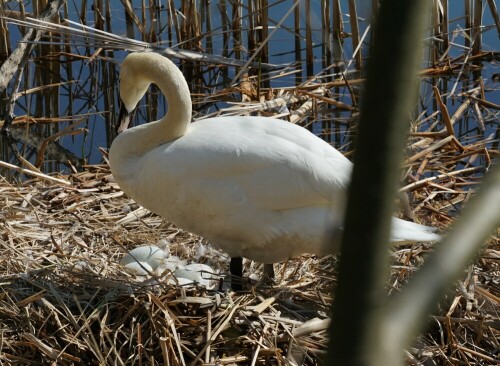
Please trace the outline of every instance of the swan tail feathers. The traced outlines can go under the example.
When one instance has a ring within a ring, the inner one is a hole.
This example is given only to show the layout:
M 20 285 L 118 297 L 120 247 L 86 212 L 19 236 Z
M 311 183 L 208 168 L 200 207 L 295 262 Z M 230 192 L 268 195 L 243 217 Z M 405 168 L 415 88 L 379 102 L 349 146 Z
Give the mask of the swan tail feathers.
M 397 244 L 402 244 L 401 242 L 407 243 L 414 242 L 431 242 L 440 241 L 442 237 L 437 232 L 437 228 L 421 225 L 416 223 L 403 220 L 397 218 L 393 218 L 391 230 L 391 241 Z

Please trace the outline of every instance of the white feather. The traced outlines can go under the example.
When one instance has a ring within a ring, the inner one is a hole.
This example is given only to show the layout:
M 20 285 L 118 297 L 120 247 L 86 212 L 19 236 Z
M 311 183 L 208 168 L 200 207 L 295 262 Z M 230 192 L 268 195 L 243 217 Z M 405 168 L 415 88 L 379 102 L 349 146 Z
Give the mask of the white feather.
M 338 243 L 332 246 L 330 234 L 342 226 L 346 192 L 352 168 L 350 161 L 327 143 L 305 129 L 282 120 L 260 117 L 223 117 L 206 119 L 191 124 L 191 101 L 188 87 L 181 72 L 171 61 L 157 54 L 130 54 L 122 65 L 120 93 L 128 111 L 133 110 L 150 83 L 156 83 L 168 99 L 169 111 L 162 120 L 142 125 L 123 132 L 115 140 L 110 151 L 110 165 L 116 180 L 122 189 L 139 204 L 160 215 L 181 228 L 204 237 L 233 257 L 242 256 L 265 263 L 274 263 L 305 253 L 324 255 L 338 250 Z M 439 240 L 433 229 L 394 218 L 392 230 L 393 241 L 422 241 Z

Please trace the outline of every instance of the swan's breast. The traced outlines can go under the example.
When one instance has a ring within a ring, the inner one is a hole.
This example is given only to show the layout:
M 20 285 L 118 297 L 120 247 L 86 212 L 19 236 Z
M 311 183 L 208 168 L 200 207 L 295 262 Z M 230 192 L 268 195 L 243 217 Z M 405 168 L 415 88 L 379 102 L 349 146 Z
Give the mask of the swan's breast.
M 193 123 L 184 136 L 159 146 L 142 155 L 131 158 L 127 169 L 136 171 L 128 175 L 125 182 L 118 182 L 125 192 L 140 204 L 182 228 L 205 237 L 233 256 L 242 256 L 266 262 L 282 260 L 305 252 L 323 253 L 322 244 L 330 223 L 338 221 L 337 213 L 343 205 L 344 191 L 350 172 L 350 162 L 339 153 L 321 140 L 301 128 L 286 122 L 255 118 L 222 118 L 207 120 Z

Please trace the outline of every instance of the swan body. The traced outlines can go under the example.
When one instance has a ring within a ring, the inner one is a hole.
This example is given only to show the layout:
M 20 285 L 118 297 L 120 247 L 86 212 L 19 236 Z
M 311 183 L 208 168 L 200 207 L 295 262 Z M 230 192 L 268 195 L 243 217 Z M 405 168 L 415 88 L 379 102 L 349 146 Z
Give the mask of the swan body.
M 132 111 L 151 83 L 156 83 L 165 95 L 169 105 L 167 114 L 163 119 L 126 130 L 115 139 L 109 154 L 111 170 L 122 190 L 139 204 L 161 216 L 181 228 L 204 237 L 233 257 L 244 257 L 265 263 L 273 263 L 306 253 L 321 255 L 333 253 L 339 249 L 339 242 L 332 246 L 331 238 L 342 226 L 345 198 L 353 164 L 333 147 L 303 128 L 282 120 L 262 117 L 218 117 L 191 123 L 191 102 L 188 86 L 180 70 L 167 58 L 154 53 L 130 54 L 122 64 L 120 90 L 123 103 L 128 112 Z M 437 241 L 439 237 L 432 228 L 393 218 L 391 241 Z

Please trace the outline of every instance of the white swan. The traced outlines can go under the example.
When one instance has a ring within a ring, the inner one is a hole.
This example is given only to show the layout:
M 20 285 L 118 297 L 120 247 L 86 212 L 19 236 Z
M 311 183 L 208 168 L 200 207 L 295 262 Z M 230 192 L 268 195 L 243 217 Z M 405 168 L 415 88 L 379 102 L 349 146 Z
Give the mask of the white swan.
M 264 263 L 274 263 L 305 253 L 324 255 L 337 251 L 340 245 L 329 240 L 332 229 L 340 229 L 343 219 L 343 207 L 352 167 L 351 162 L 327 143 L 303 128 L 282 120 L 262 117 L 223 117 L 206 119 L 191 124 L 191 101 L 189 88 L 182 73 L 169 59 L 154 53 L 130 54 L 121 65 L 120 95 L 127 112 L 133 111 L 151 83 L 156 83 L 168 100 L 168 113 L 161 120 L 141 125 L 125 131 L 116 138 L 110 150 L 109 159 L 112 172 L 121 189 L 139 204 L 165 218 L 179 227 L 204 237 L 233 257 L 245 257 Z M 432 228 L 394 218 L 391 233 L 392 241 L 436 241 L 440 238 Z

